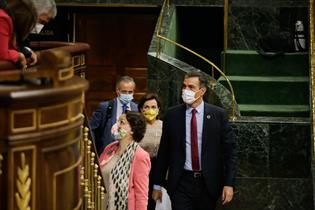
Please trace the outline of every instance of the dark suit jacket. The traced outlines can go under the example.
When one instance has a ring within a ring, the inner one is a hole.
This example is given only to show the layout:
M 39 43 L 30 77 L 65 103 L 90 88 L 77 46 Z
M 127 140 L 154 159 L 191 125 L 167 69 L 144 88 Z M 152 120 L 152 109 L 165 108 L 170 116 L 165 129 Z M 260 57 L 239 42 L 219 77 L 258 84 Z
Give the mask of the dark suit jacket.
M 116 117 L 117 109 L 117 98 L 115 98 L 114 101 L 112 110 L 111 115 L 108 119 L 107 114 L 107 109 L 110 101 L 105 101 L 100 103 L 100 104 L 94 113 L 90 122 L 90 126 L 97 151 L 99 155 L 103 152 L 104 148 L 114 140 L 111 135 L 111 130 L 112 126 L 116 123 L 117 115 Z M 131 111 L 138 111 L 138 107 L 136 106 L 138 105 L 131 101 L 130 105 Z M 100 138 L 97 138 L 96 131 L 97 130 L 101 131 L 101 133 Z
M 202 173 L 208 189 L 212 196 L 218 198 L 222 192 L 223 186 L 234 186 L 236 171 L 236 157 L 234 133 L 229 124 L 226 112 L 221 108 L 205 103 L 204 104 L 204 115 L 201 159 Z M 168 110 L 163 120 L 163 130 L 154 173 L 154 184 L 161 186 L 165 178 L 167 170 L 169 169 L 167 187 L 168 192 L 171 196 L 176 188 L 182 174 L 186 157 L 185 148 L 185 117 L 186 105 L 182 104 Z

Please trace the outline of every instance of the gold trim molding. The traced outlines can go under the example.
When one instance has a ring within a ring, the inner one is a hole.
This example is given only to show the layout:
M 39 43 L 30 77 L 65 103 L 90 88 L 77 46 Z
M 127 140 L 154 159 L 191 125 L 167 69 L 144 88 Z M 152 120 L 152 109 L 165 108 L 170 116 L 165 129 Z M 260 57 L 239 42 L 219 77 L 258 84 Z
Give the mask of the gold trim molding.
M 62 125 L 66 124 L 70 122 L 68 118 L 68 113 L 67 115 L 65 119 L 60 120 L 53 122 L 46 123 L 42 123 L 42 120 L 43 112 L 48 112 L 52 110 L 60 108 L 64 108 L 68 110 L 66 111 L 69 112 L 68 106 L 68 103 L 62 103 L 64 104 L 59 104 L 51 106 L 40 108 L 38 111 L 38 125 L 40 129 L 48 128 Z
M 21 167 L 18 167 L 17 170 L 18 179 L 16 181 L 17 193 L 16 191 L 15 196 L 16 204 L 19 210 L 30 210 L 30 205 L 29 207 L 31 197 L 31 193 L 30 189 L 31 185 L 31 180 L 29 172 L 29 166 L 27 163 L 26 165 L 25 154 L 23 151 L 21 154 Z
M 12 176 L 12 181 L 9 182 L 8 188 L 9 205 L 9 209 L 22 210 L 35 210 L 36 192 L 35 193 L 36 187 L 36 146 L 30 145 L 31 146 L 26 146 L 14 148 L 10 151 L 9 156 L 9 170 L 8 176 Z M 20 166 L 16 165 L 17 162 L 20 162 Z M 20 160 L 20 161 L 14 159 L 16 158 Z
M 81 54 L 73 56 L 72 57 L 72 67 L 75 68 L 80 66 L 84 66 L 85 64 L 85 54 Z
M 36 109 L 27 109 L 23 110 L 16 110 L 12 111 L 10 116 L 11 120 L 10 121 L 10 125 L 12 133 L 16 133 L 30 131 L 36 130 Z M 16 124 L 15 117 L 20 114 L 31 114 L 32 116 L 32 125 L 30 126 L 18 128 L 15 127 L 15 122 Z
M 69 118 L 70 122 L 73 122 L 77 120 L 82 119 L 83 106 L 84 102 L 84 100 L 82 103 L 82 98 L 79 98 L 81 99 L 74 100 L 70 103 L 68 105 L 68 120 Z M 84 92 L 82 92 L 82 96 L 84 96 Z M 74 111 L 78 111 L 77 113 Z M 77 108 L 78 110 L 75 109 Z
M 53 195 L 53 210 L 56 210 L 56 205 L 57 199 L 56 200 L 57 195 L 56 197 L 57 189 L 57 176 L 59 176 L 59 175 L 67 173 L 71 171 L 77 167 L 79 167 L 80 164 L 82 160 L 81 156 L 80 156 L 76 163 L 75 163 L 72 165 L 68 167 L 58 171 L 54 172 L 53 177 L 53 187 L 52 191 Z M 79 199 L 79 202 L 75 208 L 78 209 L 78 205 L 79 206 L 81 202 Z
M 83 53 L 81 56 L 81 63 L 80 61 L 82 67 L 83 66 L 85 65 L 85 55 Z
M 228 47 L 228 21 L 229 13 L 228 15 L 229 9 L 229 0 L 224 0 L 224 49 L 222 50 L 226 51 Z M 225 70 L 224 68 L 223 70 Z
M 10 110 L 9 114 L 10 116 L 10 131 L 15 134 L 20 133 L 55 127 L 67 124 L 68 123 L 76 121 L 81 119 L 84 101 L 82 102 L 84 98 L 84 91 L 82 91 L 82 95 L 64 103 L 49 106 L 39 107 L 34 108 L 30 109 Z M 46 122 L 42 122 L 44 114 L 52 114 L 48 112 L 54 112 L 54 109 L 64 109 L 65 113 L 64 118 L 57 119 L 50 121 Z M 19 126 L 20 121 L 18 121 L 20 115 L 25 115 L 25 113 L 29 115 L 27 119 L 28 123 L 25 125 Z M 73 67 L 71 71 L 73 74 Z
M 82 205 L 82 198 L 80 198 L 78 203 L 76 207 L 75 206 L 73 210 L 80 210 Z
M 0 176 L 2 173 L 2 164 L 3 158 L 2 154 L 0 154 Z
M 68 67 L 70 68 L 64 68 L 59 70 L 58 73 L 58 77 L 59 81 L 62 81 L 67 80 L 73 77 L 74 75 L 74 71 L 73 67 Z
M 76 55 L 72 57 L 72 64 L 73 68 L 77 67 L 81 65 L 81 55 Z

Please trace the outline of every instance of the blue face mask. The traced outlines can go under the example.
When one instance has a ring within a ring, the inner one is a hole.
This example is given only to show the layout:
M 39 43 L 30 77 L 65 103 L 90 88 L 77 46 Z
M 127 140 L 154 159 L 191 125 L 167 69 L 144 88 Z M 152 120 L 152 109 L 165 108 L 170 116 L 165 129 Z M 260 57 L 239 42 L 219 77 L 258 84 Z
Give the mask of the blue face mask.
M 133 94 L 120 94 L 119 99 L 122 104 L 126 104 L 130 103 L 133 99 Z

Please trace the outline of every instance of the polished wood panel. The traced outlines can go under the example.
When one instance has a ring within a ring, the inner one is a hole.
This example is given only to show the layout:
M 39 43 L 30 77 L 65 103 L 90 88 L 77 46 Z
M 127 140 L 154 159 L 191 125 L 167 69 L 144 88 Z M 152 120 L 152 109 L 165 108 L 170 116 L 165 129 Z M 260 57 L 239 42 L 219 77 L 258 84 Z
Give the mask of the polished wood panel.
M 111 99 L 115 96 L 115 83 L 118 78 L 123 75 L 128 75 L 133 77 L 137 83 L 135 98 L 137 100 L 146 92 L 147 70 L 147 53 L 154 30 L 157 20 L 159 12 L 159 8 L 103 8 L 92 7 L 90 8 L 79 9 L 72 8 L 76 18 L 76 41 L 85 42 L 89 43 L 91 48 L 87 56 L 87 63 L 88 69 L 86 76 L 90 83 L 90 87 L 86 97 L 86 105 L 87 113 L 89 117 L 96 108 L 100 101 Z
M 88 82 L 78 76 L 74 76 L 58 83 L 57 85 L 50 84 L 46 85 L 40 85 L 36 83 L 28 82 L 10 82 L 0 83 L 0 196 L 0 209 L 13 210 L 41 209 L 54 210 L 66 210 L 79 208 L 82 204 L 82 199 L 80 193 L 80 177 L 79 173 L 81 160 L 79 144 L 82 137 L 82 129 L 83 119 L 82 115 L 83 105 L 82 101 L 83 93 L 88 89 Z
M 32 209 L 72 209 L 80 202 L 79 189 L 79 168 L 80 158 L 78 144 L 81 137 L 81 131 L 82 119 L 81 115 L 82 109 L 82 103 L 78 109 L 77 99 L 81 96 L 83 92 L 87 87 L 87 82 L 79 78 L 75 78 L 58 88 L 32 89 L 24 89 L 5 93 L 1 91 L 1 101 L 8 102 L 0 105 L 1 113 L 9 113 L 6 115 L 1 115 L 1 122 L 14 125 L 14 128 L 1 123 L 1 127 L 7 128 L 1 130 L 3 135 L 0 138 L 0 154 L 4 156 L 2 168 L 4 172 L 0 177 L 1 188 L 0 193 L 8 195 L 7 200 L 1 198 L 0 209 L 24 209 L 20 206 L 24 202 Z M 39 116 L 39 113 L 44 110 L 44 124 L 40 117 L 35 117 L 35 122 L 33 116 Z M 57 97 L 62 94 L 66 97 Z M 47 128 L 40 125 L 49 125 Z M 13 99 L 14 95 L 20 96 Z M 26 202 L 29 195 L 30 201 Z M 15 116 L 10 119 L 9 116 Z M 76 120 L 70 120 L 75 118 L 76 115 Z M 77 109 L 69 109 L 75 107 Z M 62 111 L 58 110 L 62 107 Z
M 6 61 L 0 61 L 0 82 L 15 81 L 20 81 L 24 79 L 30 79 L 41 76 L 44 77 L 53 77 L 53 71 L 47 69 L 54 65 L 46 65 L 42 69 L 41 60 L 45 60 L 46 63 L 48 63 L 50 58 L 48 57 L 52 57 L 47 50 L 54 50 L 64 52 L 71 55 L 72 68 L 66 68 L 57 72 L 56 77 L 58 77 L 58 80 L 65 80 L 72 77 L 73 73 L 82 77 L 84 77 L 86 68 L 85 57 L 86 53 L 91 47 L 86 43 L 74 43 L 55 41 L 34 41 L 30 43 L 30 46 L 37 54 L 39 62 L 34 66 L 27 69 L 29 70 L 24 72 L 20 69 L 17 69 L 17 66 L 10 62 Z M 56 59 L 53 59 L 54 63 L 52 64 L 56 64 Z M 44 59 L 41 57 L 46 57 Z

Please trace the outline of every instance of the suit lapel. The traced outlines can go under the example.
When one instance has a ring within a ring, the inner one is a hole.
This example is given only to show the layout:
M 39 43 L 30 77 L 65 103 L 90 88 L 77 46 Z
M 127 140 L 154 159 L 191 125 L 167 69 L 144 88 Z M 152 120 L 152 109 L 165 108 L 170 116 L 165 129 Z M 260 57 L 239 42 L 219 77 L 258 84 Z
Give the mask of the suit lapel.
M 138 111 L 138 109 L 137 104 L 136 104 L 133 102 L 130 103 L 131 109 L 131 111 Z
M 211 131 L 210 133 L 211 129 L 212 125 L 211 125 L 213 121 L 213 114 L 212 114 L 209 106 L 205 103 L 204 104 L 204 110 L 203 123 L 202 140 L 202 157 L 205 151 L 206 146 L 208 142 L 211 137 L 210 138 Z
M 178 124 L 178 131 L 181 131 L 179 136 L 179 140 L 181 143 L 182 150 L 184 151 L 184 154 L 186 154 L 185 149 L 186 145 L 186 105 L 184 104 L 180 107 L 179 112 L 180 112 L 178 116 L 179 116 L 179 118 L 177 122 L 181 122 L 179 123 Z
M 116 122 L 117 116 L 117 97 L 116 99 L 115 97 L 114 102 L 112 113 L 112 117 L 111 122 L 113 126 Z

